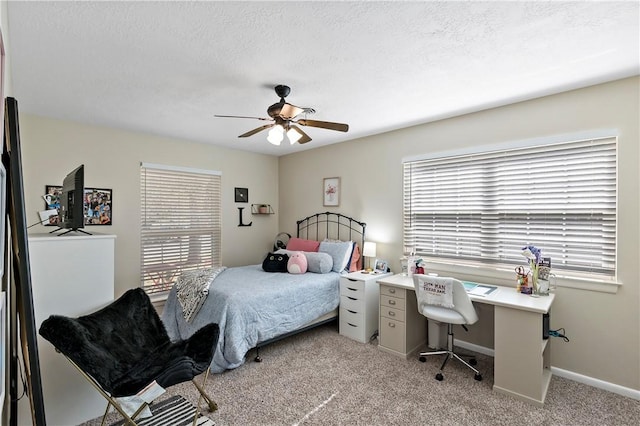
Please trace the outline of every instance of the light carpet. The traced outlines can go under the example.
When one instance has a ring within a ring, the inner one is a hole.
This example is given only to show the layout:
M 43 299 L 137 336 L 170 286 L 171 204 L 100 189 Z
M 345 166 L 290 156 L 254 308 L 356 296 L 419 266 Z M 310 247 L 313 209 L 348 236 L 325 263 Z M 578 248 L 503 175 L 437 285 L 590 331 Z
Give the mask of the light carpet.
M 218 403 L 219 411 L 205 414 L 218 426 L 249 425 L 535 425 L 638 425 L 640 418 L 640 401 L 625 397 L 553 375 L 544 407 L 537 407 L 493 391 L 493 358 L 478 354 L 478 367 L 484 379 L 480 382 L 473 379 L 473 373 L 459 363 L 448 363 L 443 382 L 433 379 L 442 360 L 432 356 L 423 364 L 415 357 L 405 359 L 380 351 L 375 340 L 371 343 L 363 344 L 339 335 L 335 324 L 330 324 L 288 338 L 261 349 L 262 363 L 253 362 L 255 351 L 249 351 L 246 364 L 236 369 L 209 376 L 207 392 Z M 198 393 L 192 384 L 184 383 L 168 389 L 167 395 L 182 395 L 193 404 L 197 403 Z M 99 425 L 99 421 L 90 421 L 85 426 Z M 557 340 L 552 345 L 571 344 Z

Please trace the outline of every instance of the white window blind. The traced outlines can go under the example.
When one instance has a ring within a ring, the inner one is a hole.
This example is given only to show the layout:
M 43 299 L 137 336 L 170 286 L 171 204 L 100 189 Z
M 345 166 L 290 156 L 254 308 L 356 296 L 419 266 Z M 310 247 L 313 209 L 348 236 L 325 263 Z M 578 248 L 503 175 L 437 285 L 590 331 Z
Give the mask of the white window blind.
M 216 172 L 155 165 L 142 163 L 141 171 L 141 285 L 150 294 L 168 291 L 183 271 L 216 266 L 220 266 L 221 214 L 221 174 Z
M 404 245 L 422 256 L 494 264 L 523 265 L 522 248 L 530 244 L 542 249 L 544 257 L 551 257 L 553 269 L 615 277 L 616 257 L 617 159 L 617 138 L 609 137 L 588 140 L 405 162 L 403 207 Z

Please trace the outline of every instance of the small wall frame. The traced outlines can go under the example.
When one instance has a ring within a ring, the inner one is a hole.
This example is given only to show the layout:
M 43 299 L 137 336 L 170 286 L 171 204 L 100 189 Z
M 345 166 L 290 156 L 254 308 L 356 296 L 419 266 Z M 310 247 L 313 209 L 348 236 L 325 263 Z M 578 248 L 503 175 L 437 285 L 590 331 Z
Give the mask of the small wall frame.
M 332 206 L 337 207 L 340 203 L 340 177 L 332 177 L 328 178 L 323 178 L 323 206 Z
M 236 187 L 234 190 L 234 198 L 236 203 L 248 203 L 248 188 L 244 188 Z

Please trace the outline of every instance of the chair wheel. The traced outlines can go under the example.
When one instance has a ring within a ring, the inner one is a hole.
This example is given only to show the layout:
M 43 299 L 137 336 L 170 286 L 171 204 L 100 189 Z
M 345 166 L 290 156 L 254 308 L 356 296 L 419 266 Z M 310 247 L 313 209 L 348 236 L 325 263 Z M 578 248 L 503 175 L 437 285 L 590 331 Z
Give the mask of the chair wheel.
M 477 360 L 474 358 L 473 358 L 469 360 L 469 364 L 473 366 L 477 365 Z
M 419 361 L 424 363 L 425 361 L 426 363 L 427 358 L 424 356 L 420 356 L 419 359 Z
M 441 373 L 437 373 L 435 377 L 436 380 L 441 381 L 444 379 L 443 375 Z
M 482 375 L 480 374 L 475 374 L 474 379 L 477 381 L 481 381 L 482 379 Z

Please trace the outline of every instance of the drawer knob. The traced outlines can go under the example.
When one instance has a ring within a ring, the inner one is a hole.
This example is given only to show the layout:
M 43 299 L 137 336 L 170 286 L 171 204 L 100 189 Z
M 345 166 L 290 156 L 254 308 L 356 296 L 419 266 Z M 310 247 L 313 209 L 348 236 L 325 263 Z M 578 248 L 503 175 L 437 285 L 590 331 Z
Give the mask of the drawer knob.
M 347 311 L 353 314 L 354 314 L 358 313 L 356 311 L 348 310 Z
M 356 325 L 349 323 L 347 323 L 348 325 L 354 327 L 358 327 Z
M 348 299 L 353 300 L 358 300 L 358 299 L 347 296 Z
M 396 303 L 395 301 L 390 299 L 389 302 L 390 305 L 395 305 Z
M 348 278 L 347 278 L 349 281 L 356 282 L 357 280 L 356 279 Z
M 348 290 L 353 291 L 357 291 L 357 289 L 353 288 L 347 287 Z
M 395 328 L 395 324 L 391 322 L 389 322 L 389 327 L 391 328 Z
M 395 312 L 391 311 L 388 312 L 389 316 L 395 316 Z
M 390 288 L 389 290 L 389 294 L 390 293 L 394 294 L 395 293 L 395 289 L 394 288 Z

